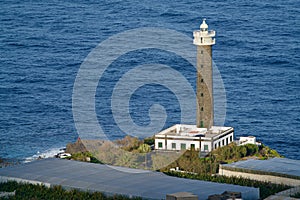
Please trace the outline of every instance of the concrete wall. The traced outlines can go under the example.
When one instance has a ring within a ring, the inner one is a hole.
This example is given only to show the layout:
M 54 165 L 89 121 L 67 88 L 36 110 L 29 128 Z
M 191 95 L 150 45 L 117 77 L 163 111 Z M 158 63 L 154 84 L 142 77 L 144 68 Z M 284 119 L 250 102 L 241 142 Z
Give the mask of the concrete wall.
M 165 141 L 165 139 L 157 139 L 156 137 L 155 142 L 155 149 L 160 149 L 175 150 L 182 150 L 181 147 L 181 143 L 186 144 L 186 149 L 190 149 L 192 143 L 193 144 L 194 144 L 196 150 L 199 150 L 200 148 L 200 141 L 187 140 L 179 139 L 178 140 L 174 139 Z M 176 144 L 176 148 L 174 149 L 172 147 L 172 143 L 174 143 Z M 159 142 L 163 143 L 162 144 L 162 148 L 159 148 Z M 164 143 L 168 142 L 167 143 L 167 144 Z
M 289 185 L 290 186 L 299 186 L 300 184 L 300 180 L 288 178 L 276 176 L 270 175 L 265 175 L 248 173 L 242 172 L 232 171 L 225 169 L 222 168 L 222 165 L 220 165 L 219 172 L 220 175 L 229 176 L 227 177 L 233 176 L 247 178 L 254 180 L 271 182 L 272 183 Z
M 214 141 L 213 145 L 213 149 L 215 149 L 221 147 L 226 146 L 232 142 L 234 141 L 234 132 L 231 133 L 224 137 L 219 138 L 218 140 Z
M 192 143 L 193 144 L 194 144 L 196 150 L 200 150 L 200 147 L 202 152 L 210 152 L 214 149 L 221 147 L 226 146 L 232 142 L 233 142 L 234 138 L 234 134 L 233 129 L 230 134 L 224 136 L 224 135 L 216 137 L 213 138 L 213 142 L 212 139 L 208 137 L 201 137 L 201 144 L 200 143 L 200 138 L 194 138 L 187 136 L 173 136 L 175 135 L 169 136 L 171 135 L 163 136 L 156 136 L 155 139 L 155 149 L 169 150 L 182 150 L 181 145 L 182 143 L 186 144 L 186 149 L 190 149 Z M 176 148 L 174 149 L 172 147 L 172 143 L 176 143 Z M 159 147 L 159 143 L 162 143 L 162 147 Z M 206 144 L 208 148 L 208 150 L 205 150 L 205 149 Z

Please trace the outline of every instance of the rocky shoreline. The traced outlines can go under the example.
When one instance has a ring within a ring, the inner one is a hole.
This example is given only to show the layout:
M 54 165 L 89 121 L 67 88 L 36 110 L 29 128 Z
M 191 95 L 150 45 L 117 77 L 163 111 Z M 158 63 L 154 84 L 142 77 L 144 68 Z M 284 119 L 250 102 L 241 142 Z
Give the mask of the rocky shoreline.
M 5 167 L 16 165 L 21 163 L 19 160 L 11 159 L 0 158 L 0 168 Z

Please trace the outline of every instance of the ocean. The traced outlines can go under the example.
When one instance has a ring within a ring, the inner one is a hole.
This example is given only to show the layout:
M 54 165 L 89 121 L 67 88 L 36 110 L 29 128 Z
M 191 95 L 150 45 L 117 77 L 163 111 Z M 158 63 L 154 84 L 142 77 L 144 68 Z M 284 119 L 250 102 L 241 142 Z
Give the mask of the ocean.
M 216 30 L 216 43 L 213 47 L 213 61 L 220 73 L 226 95 L 225 125 L 234 127 L 236 137 L 252 135 L 287 158 L 300 160 L 300 44 L 300 6 L 297 0 L 280 1 L 262 0 L 247 1 L 243 0 L 215 1 L 181 1 L 177 0 L 167 1 L 91 1 L 8 1 L 1 1 L 0 20 L 0 158 L 29 161 L 41 155 L 46 157 L 54 155 L 61 148 L 65 147 L 67 143 L 74 142 L 80 135 L 73 116 L 72 98 L 76 78 L 82 64 L 90 53 L 101 43 L 116 35 L 132 30 L 139 30 L 146 27 L 155 30 L 172 30 L 189 38 L 192 46 L 193 30 L 199 29 L 202 19 L 206 18 L 210 29 Z M 173 52 L 152 48 L 146 48 L 126 52 L 109 65 L 99 80 L 95 95 L 95 109 L 97 120 L 103 131 L 110 139 L 117 139 L 129 134 L 119 127 L 111 105 L 111 101 L 114 90 L 122 76 L 139 65 L 152 63 L 169 66 L 185 78 L 195 90 L 196 71 L 187 61 Z M 157 83 L 148 83 L 134 90 L 129 100 L 129 112 L 134 123 L 141 127 L 151 124 L 153 110 L 163 108 L 167 115 L 162 129 L 180 122 L 181 105 L 176 95 L 169 88 Z M 131 47 L 137 44 L 131 43 L 127 47 Z M 169 74 L 161 72 L 162 76 Z M 161 106 L 151 107 L 155 104 Z

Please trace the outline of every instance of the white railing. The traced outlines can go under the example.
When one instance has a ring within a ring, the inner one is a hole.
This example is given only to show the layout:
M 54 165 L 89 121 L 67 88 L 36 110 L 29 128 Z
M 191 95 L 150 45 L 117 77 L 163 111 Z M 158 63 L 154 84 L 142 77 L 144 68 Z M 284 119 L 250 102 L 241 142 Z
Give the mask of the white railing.
M 197 45 L 211 45 L 215 44 L 215 38 L 202 38 L 202 41 L 200 38 L 196 38 L 196 36 L 193 41 L 194 44 Z
M 207 37 L 215 37 L 216 32 L 213 30 L 211 30 L 207 32 L 202 32 L 199 30 L 197 30 L 193 32 L 195 38 L 196 37 L 204 36 Z

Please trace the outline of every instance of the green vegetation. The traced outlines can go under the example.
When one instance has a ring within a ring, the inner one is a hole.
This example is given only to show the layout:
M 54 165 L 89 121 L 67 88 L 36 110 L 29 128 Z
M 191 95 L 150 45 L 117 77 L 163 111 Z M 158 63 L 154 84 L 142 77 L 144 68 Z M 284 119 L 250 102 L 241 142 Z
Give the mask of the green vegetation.
M 139 149 L 137 149 L 139 153 L 149 153 L 151 151 L 151 147 L 147 144 L 142 144 L 137 148 Z
M 68 157 L 65 159 L 71 159 L 79 161 L 82 161 L 94 163 L 104 164 L 100 161 L 89 152 L 77 152 L 79 153 L 75 153 L 70 156 L 72 157 Z
M 154 145 L 155 141 L 154 136 L 153 137 L 149 137 L 144 139 L 144 143 L 150 145 L 148 146 Z
M 115 143 L 122 149 L 129 152 L 137 153 L 147 153 L 151 151 L 151 145 L 154 144 L 154 138 L 147 138 L 143 140 L 139 140 L 138 138 L 127 135 L 122 139 L 116 141 Z
M 290 186 L 275 184 L 273 184 L 269 182 L 265 182 L 247 179 L 246 178 L 236 177 L 216 176 L 211 176 L 207 174 L 193 174 L 189 173 L 171 172 L 165 172 L 165 174 L 172 176 L 174 176 L 184 178 L 194 179 L 208 181 L 216 182 L 221 183 L 233 184 L 238 185 L 251 187 L 255 187 L 260 189 L 260 195 L 261 199 L 263 199 L 271 195 L 284 190 L 291 188 Z
M 219 148 L 211 152 L 207 157 L 203 158 L 199 158 L 199 152 L 194 150 L 187 151 L 178 159 L 174 162 L 160 170 L 161 171 L 168 175 L 187 178 L 223 183 L 234 184 L 244 186 L 256 187 L 260 189 L 260 195 L 262 199 L 268 196 L 284 190 L 291 187 L 284 185 L 273 184 L 268 182 L 264 182 L 258 181 L 237 177 L 229 177 L 217 175 L 219 167 L 219 164 L 229 163 L 249 158 L 266 159 L 272 157 L 281 157 L 276 151 L 271 149 L 268 147 L 263 145 L 259 147 L 257 145 L 249 144 L 242 146 L 238 146 L 232 142 L 230 145 Z M 174 172 L 170 172 L 168 169 L 178 167 L 182 170 L 188 173 Z
M 264 159 L 272 157 L 280 157 L 280 155 L 275 151 L 266 146 L 262 145 L 259 148 L 257 145 L 249 144 L 241 146 L 237 146 L 234 142 L 226 146 L 213 150 L 206 158 L 199 158 L 199 152 L 194 150 L 190 150 L 185 152 L 181 157 L 174 162 L 163 168 L 159 171 L 165 172 L 172 168 L 178 167 L 183 170 L 186 171 L 201 174 L 209 174 L 209 175 L 217 173 L 219 168 L 219 164 L 229 163 L 253 157 L 260 159 Z
M 126 136 L 122 139 L 116 141 L 116 144 L 124 150 L 127 151 L 131 152 L 137 150 L 142 143 L 143 145 L 143 142 L 138 139 L 139 138 L 129 136 L 128 134 L 127 136 Z
M 297 193 L 293 195 L 291 195 L 291 197 L 296 198 L 300 198 L 300 192 Z
M 151 152 L 151 146 L 154 142 L 154 138 L 152 137 L 141 140 L 135 137 L 127 136 L 114 142 L 106 141 L 83 141 L 79 140 L 74 144 L 68 145 L 71 150 L 82 150 L 81 152 L 73 153 L 70 159 L 98 163 L 102 163 L 127 167 L 157 170 L 164 172 L 169 171 L 169 169 L 178 167 L 182 170 L 195 173 L 212 175 L 217 173 L 219 168 L 219 164 L 225 163 L 229 163 L 249 158 L 266 159 L 273 157 L 280 157 L 280 155 L 275 151 L 264 145 L 259 146 L 251 144 L 241 146 L 237 146 L 234 142 L 228 145 L 217 149 L 213 151 L 207 156 L 204 158 L 199 158 L 199 151 L 191 150 L 184 152 L 180 152 L 182 155 L 178 154 L 179 152 L 164 152 L 166 153 Z M 87 152 L 85 146 L 89 147 L 90 152 Z
M 252 144 L 248 144 L 240 146 L 238 146 L 234 143 L 231 143 L 230 145 L 219 148 L 218 148 L 210 153 L 217 159 L 215 160 L 226 162 L 228 163 L 238 161 L 242 159 L 244 159 L 248 157 L 255 157 L 259 159 L 266 159 L 276 157 L 282 157 L 278 152 L 264 145 L 259 146 Z
M 147 169 L 151 168 L 147 163 L 151 163 L 149 154 L 147 154 L 151 152 L 151 148 L 150 144 L 155 140 L 152 138 L 146 138 L 145 141 L 139 139 L 135 137 L 127 136 L 122 139 L 117 140 L 113 142 L 109 141 L 99 140 L 77 140 L 76 143 L 67 145 L 67 152 L 71 152 L 72 156 L 66 159 L 71 159 L 79 161 L 91 162 L 96 163 L 103 163 L 112 165 L 129 167 L 134 168 L 138 168 Z
M 54 200 L 58 199 L 63 200 L 75 199 L 94 200 L 125 200 L 132 199 L 137 200 L 142 198 L 137 197 L 133 198 L 128 198 L 130 197 L 120 195 L 108 196 L 100 192 L 91 192 L 75 190 L 65 190 L 60 186 L 56 186 L 49 188 L 43 185 L 36 185 L 25 183 L 19 183 L 12 181 L 8 181 L 10 182 L 0 183 L 0 191 L 11 192 L 16 191 L 16 195 L 14 196 L 0 198 L 1 199 L 21 200 L 26 199 L 30 199 L 34 200 L 41 199 L 50 199 Z

